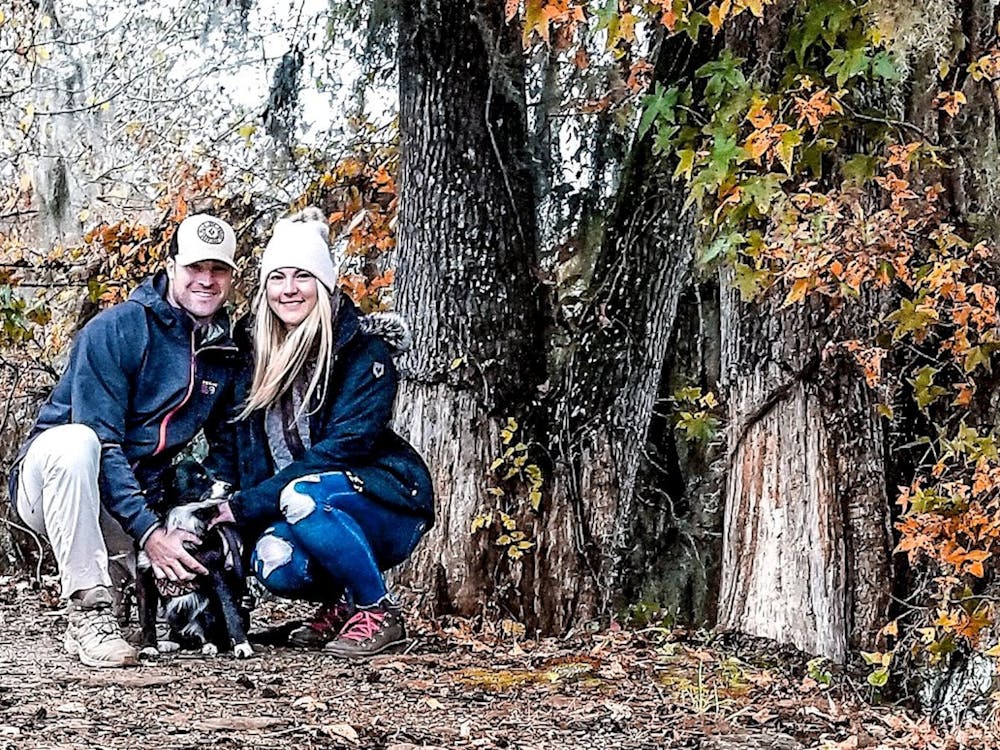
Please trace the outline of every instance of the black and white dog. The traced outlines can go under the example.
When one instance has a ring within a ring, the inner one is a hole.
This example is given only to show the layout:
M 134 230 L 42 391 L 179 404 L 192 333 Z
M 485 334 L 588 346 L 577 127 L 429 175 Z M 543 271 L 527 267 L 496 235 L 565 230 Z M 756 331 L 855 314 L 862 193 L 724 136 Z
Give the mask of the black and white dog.
M 200 649 L 203 654 L 210 655 L 231 649 L 237 658 L 247 658 L 254 653 L 247 639 L 249 611 L 242 605 L 247 591 L 242 561 L 242 541 L 230 523 L 207 528 L 219 504 L 229 498 L 229 485 L 212 479 L 198 461 L 186 460 L 167 468 L 162 479 L 163 492 L 152 508 L 163 518 L 165 530 L 182 529 L 200 536 L 203 543 L 191 553 L 209 572 L 188 583 L 173 582 L 155 577 L 149 560 L 144 551 L 138 553 L 136 594 L 141 632 L 140 657 L 147 658 L 179 649 Z M 156 623 L 161 600 L 169 630 L 168 640 L 158 641 Z

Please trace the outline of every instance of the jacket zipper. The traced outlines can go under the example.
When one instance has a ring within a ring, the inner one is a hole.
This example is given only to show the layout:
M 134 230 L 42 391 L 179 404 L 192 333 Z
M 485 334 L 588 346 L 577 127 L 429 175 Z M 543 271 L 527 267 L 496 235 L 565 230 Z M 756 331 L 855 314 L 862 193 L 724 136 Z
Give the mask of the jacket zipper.
M 167 413 L 161 422 L 159 430 L 159 439 L 158 444 L 153 454 L 155 456 L 162 452 L 166 447 L 167 435 L 167 427 L 172 417 L 189 401 L 194 389 L 195 376 L 196 372 L 196 354 L 194 346 L 194 334 L 192 331 L 191 338 L 191 348 L 189 382 L 187 391 L 181 402 Z

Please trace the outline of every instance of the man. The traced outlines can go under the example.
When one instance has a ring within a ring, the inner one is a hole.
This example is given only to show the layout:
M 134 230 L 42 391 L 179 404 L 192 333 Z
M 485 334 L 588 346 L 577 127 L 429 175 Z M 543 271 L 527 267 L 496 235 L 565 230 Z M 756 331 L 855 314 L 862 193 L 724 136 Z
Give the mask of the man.
M 146 551 L 157 577 L 184 582 L 205 571 L 184 546 L 198 543 L 198 538 L 184 531 L 165 532 L 152 508 L 162 471 L 203 427 L 210 450 L 206 465 L 218 480 L 233 481 L 234 448 L 225 415 L 229 413 L 238 362 L 230 334 L 230 322 L 223 307 L 232 287 L 236 241 L 232 227 L 209 215 L 194 215 L 181 222 L 172 239 L 165 268 L 143 282 L 126 301 L 99 314 L 85 326 L 74 341 L 68 366 L 40 413 L 11 475 L 11 496 L 23 523 L 49 539 L 59 568 L 63 596 L 69 600 L 65 647 L 91 667 L 116 667 L 137 664 L 137 651 L 123 639 L 114 613 L 108 550 L 136 544 Z

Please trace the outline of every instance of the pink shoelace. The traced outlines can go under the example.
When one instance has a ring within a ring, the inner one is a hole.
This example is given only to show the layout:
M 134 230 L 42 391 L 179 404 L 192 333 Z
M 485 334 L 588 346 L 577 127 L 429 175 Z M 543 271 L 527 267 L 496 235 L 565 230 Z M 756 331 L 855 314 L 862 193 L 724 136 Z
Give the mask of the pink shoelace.
M 325 634 L 335 629 L 343 620 L 346 613 L 347 605 L 341 601 L 333 605 L 323 607 L 307 625 L 318 633 Z
M 382 612 L 363 610 L 359 610 L 346 624 L 340 636 L 341 639 L 357 642 L 366 640 L 374 636 L 382 626 L 387 613 Z

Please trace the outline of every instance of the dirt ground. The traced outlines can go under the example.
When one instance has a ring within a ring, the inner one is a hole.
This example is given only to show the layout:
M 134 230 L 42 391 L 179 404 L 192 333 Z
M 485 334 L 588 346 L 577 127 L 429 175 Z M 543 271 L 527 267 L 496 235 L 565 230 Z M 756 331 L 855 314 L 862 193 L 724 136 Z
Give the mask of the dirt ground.
M 207 748 L 372 748 L 400 750 L 419 748 L 702 748 L 706 750 L 826 748 L 986 748 L 999 746 L 989 730 L 981 728 L 943 737 L 923 721 L 898 709 L 868 705 L 867 687 L 844 675 L 832 676 L 827 687 L 823 667 L 808 670 L 801 661 L 736 646 L 657 629 L 620 629 L 534 643 L 512 626 L 475 634 L 466 622 L 413 624 L 408 652 L 378 657 L 365 663 L 347 663 L 312 653 L 258 645 L 252 660 L 180 654 L 127 670 L 90 670 L 64 654 L 60 645 L 66 615 L 47 591 L 35 592 L 24 582 L 0 578 L 0 748 L 154 748 L 162 750 Z M 305 614 L 303 607 L 274 601 L 255 612 L 255 627 L 273 626 Z

